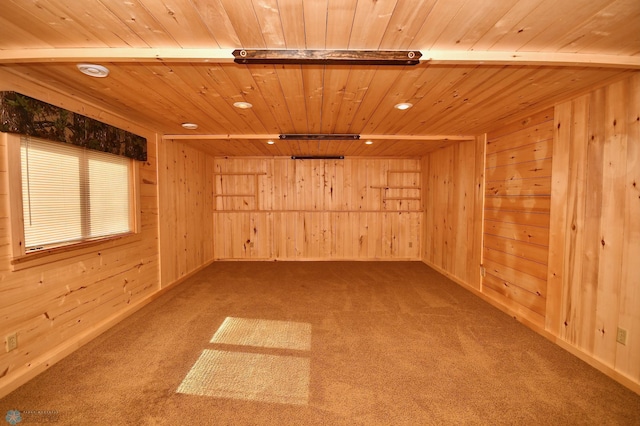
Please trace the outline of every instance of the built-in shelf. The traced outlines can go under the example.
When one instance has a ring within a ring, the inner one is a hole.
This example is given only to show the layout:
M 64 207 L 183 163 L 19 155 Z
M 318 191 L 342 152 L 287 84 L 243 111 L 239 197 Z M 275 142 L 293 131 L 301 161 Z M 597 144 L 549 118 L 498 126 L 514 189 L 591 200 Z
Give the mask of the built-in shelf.
M 384 211 L 385 203 L 388 201 L 421 201 L 422 199 L 420 191 L 422 187 L 418 186 L 396 185 L 373 185 L 369 188 L 378 189 L 381 191 L 381 207 Z M 387 170 L 386 183 L 391 181 L 390 175 L 395 174 L 416 174 L 421 175 L 421 170 Z M 390 190 L 413 191 L 418 191 L 419 196 L 404 196 L 393 194 L 389 194 Z M 420 177 L 417 182 L 421 182 Z
M 259 184 L 258 180 L 259 176 L 263 176 L 268 174 L 265 172 L 216 172 L 212 174 L 218 177 L 221 181 L 223 176 L 246 176 L 250 177 L 253 176 L 254 194 L 235 194 L 231 193 L 223 194 L 225 193 L 216 194 L 216 183 L 214 178 L 213 195 L 214 198 L 218 197 L 235 198 L 253 198 L 255 206 L 254 205 L 255 210 L 260 210 L 258 193 L 259 189 Z
M 213 174 L 216 176 L 223 176 L 227 175 L 232 176 L 241 176 L 262 175 L 267 175 L 267 173 L 265 172 L 217 172 Z

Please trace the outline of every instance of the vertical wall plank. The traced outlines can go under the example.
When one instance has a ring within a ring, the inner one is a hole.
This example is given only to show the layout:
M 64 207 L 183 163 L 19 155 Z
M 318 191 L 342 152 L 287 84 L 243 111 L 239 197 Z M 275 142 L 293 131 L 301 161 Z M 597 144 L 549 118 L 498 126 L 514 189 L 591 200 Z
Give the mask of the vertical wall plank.
M 598 282 L 596 308 L 596 321 L 597 329 L 595 339 L 594 356 L 610 365 L 614 364 L 617 344 L 616 333 L 619 311 L 619 298 L 622 269 L 622 257 L 626 191 L 625 190 L 627 152 L 626 121 L 627 98 L 626 94 L 627 84 L 623 81 L 607 86 L 604 98 L 604 122 L 603 149 L 602 202 L 600 264 L 598 271 Z
M 547 281 L 547 293 L 545 325 L 546 329 L 557 335 L 564 329 L 560 327 L 562 315 L 562 283 L 565 275 L 564 246 L 567 215 L 568 175 L 571 171 L 570 166 L 570 148 L 567 142 L 571 136 L 573 113 L 572 102 L 556 107 L 554 111 L 554 142 L 552 176 L 552 203 L 550 211 L 548 276 Z

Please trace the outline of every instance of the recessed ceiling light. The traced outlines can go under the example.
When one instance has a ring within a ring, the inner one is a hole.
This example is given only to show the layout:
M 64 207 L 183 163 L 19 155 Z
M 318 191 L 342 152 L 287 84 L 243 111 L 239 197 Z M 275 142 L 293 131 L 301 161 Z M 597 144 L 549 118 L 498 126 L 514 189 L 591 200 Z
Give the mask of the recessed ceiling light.
M 399 110 L 405 110 L 410 108 L 414 105 L 410 103 L 398 103 L 393 107 Z
M 77 69 L 84 74 L 92 77 L 103 78 L 108 76 L 109 72 L 108 68 L 101 65 L 95 64 L 88 64 L 85 63 L 81 64 L 77 64 Z
M 182 123 L 181 126 L 186 129 L 190 130 L 194 130 L 198 128 L 198 125 L 194 123 Z
M 253 105 L 251 103 L 242 101 L 243 102 L 236 102 L 232 105 L 235 107 L 241 109 L 247 109 L 252 108 Z
M 364 143 L 367 145 L 372 145 L 373 143 L 374 142 L 369 140 Z
M 272 140 L 268 140 L 270 141 L 267 141 L 267 144 L 272 145 L 276 143 Z

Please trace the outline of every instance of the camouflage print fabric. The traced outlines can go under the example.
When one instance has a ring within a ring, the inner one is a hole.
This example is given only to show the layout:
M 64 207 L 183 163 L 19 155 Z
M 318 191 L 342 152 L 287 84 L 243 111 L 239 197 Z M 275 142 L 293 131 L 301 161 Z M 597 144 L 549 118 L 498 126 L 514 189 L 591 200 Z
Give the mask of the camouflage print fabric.
M 57 141 L 124 156 L 145 162 L 147 158 L 147 139 L 142 137 L 87 117 L 15 92 L 6 91 L 0 93 L 0 132 L 21 134 L 53 141 Z

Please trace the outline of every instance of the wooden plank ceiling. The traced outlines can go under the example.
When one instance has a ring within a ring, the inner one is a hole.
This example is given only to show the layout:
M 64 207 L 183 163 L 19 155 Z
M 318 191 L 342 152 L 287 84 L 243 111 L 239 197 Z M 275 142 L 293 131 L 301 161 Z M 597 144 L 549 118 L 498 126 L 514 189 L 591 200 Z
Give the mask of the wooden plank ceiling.
M 180 0 L 6 0 L 0 10 L 0 73 L 34 80 L 126 117 L 164 135 L 185 135 L 189 143 L 215 155 L 311 155 L 416 156 L 452 142 L 447 140 L 478 135 L 534 109 L 543 108 L 592 86 L 638 70 L 640 61 L 640 2 L 636 0 L 505 0 L 480 2 L 473 0 Z M 242 65 L 198 57 L 206 49 L 237 49 L 279 49 L 420 50 L 426 58 L 442 58 L 412 67 L 291 65 Z M 361 141 L 279 141 L 269 146 L 259 135 L 275 135 L 290 133 L 355 133 L 374 137 L 372 146 Z M 77 62 L 99 63 L 111 69 L 108 78 L 91 78 L 77 72 Z M 183 49 L 186 59 L 159 59 L 150 54 L 136 60 L 134 48 L 176 53 Z M 505 58 L 536 58 L 529 62 L 492 62 L 496 53 Z M 402 112 L 392 107 L 399 102 L 411 102 L 414 107 Z M 607 57 L 608 66 L 590 64 L 591 57 Z M 237 101 L 250 102 L 254 108 L 242 110 L 232 106 Z M 198 130 L 183 130 L 183 122 L 198 123 Z M 471 59 L 468 64 L 458 59 L 465 51 Z M 225 140 L 220 135 L 235 135 Z

